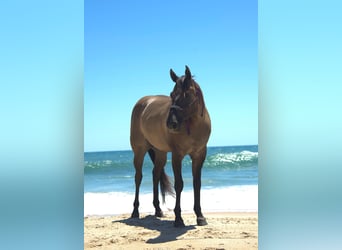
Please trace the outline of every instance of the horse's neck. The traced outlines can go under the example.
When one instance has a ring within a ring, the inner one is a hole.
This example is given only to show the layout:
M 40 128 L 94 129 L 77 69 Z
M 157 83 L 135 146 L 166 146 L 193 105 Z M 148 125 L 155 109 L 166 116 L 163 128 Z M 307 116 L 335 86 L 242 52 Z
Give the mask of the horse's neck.
M 199 107 L 198 111 L 191 116 L 190 116 L 188 120 L 187 118 L 184 122 L 185 127 L 188 135 L 199 132 L 198 131 L 198 129 L 201 129 L 206 122 L 207 122 L 208 118 L 207 119 L 208 113 L 205 107 L 203 107 L 203 114 L 202 111 L 202 107 Z

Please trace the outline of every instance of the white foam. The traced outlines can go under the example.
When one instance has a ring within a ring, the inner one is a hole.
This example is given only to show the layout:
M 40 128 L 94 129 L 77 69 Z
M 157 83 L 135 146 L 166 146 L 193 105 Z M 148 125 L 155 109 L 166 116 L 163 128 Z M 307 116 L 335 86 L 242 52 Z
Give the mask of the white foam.
M 233 153 L 220 153 L 213 156 L 212 159 L 213 162 L 218 162 L 220 163 L 225 162 L 230 163 L 246 161 L 250 161 L 258 158 L 258 152 L 242 151 L 243 152 Z
M 202 189 L 201 194 L 201 206 L 203 212 L 258 212 L 258 185 L 246 185 L 244 186 L 234 186 L 222 188 L 206 189 Z M 134 194 L 130 193 L 116 192 L 112 192 L 108 193 L 84 193 L 84 216 L 95 215 L 113 215 L 131 213 L 133 209 Z M 154 213 L 154 208 L 152 203 L 153 197 L 152 193 L 141 194 L 139 198 L 140 203 L 139 210 L 142 213 Z M 181 206 L 182 212 L 193 212 L 193 190 L 189 191 L 183 191 L 181 198 Z M 162 211 L 173 211 L 175 204 L 175 199 L 170 196 L 166 196 L 166 204 L 161 204 Z

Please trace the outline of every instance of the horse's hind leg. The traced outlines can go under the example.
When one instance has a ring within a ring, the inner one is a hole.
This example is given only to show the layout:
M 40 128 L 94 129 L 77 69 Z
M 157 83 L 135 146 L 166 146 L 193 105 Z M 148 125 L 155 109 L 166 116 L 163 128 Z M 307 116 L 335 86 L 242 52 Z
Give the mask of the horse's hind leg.
M 163 217 L 163 215 L 162 211 L 160 207 L 159 196 L 159 192 L 158 185 L 160 181 L 161 175 L 163 174 L 165 163 L 166 163 L 167 155 L 166 153 L 153 149 L 148 150 L 151 159 L 154 165 L 153 172 L 153 204 L 155 208 L 155 216 L 159 217 Z
M 135 177 L 135 185 L 136 189 L 135 192 L 134 209 L 131 216 L 133 218 L 137 218 L 139 217 L 139 213 L 138 209 L 139 205 L 139 190 L 142 178 L 142 168 L 145 152 L 146 154 L 146 150 L 142 149 L 136 150 L 138 149 L 132 151 L 134 151 L 134 157 Z

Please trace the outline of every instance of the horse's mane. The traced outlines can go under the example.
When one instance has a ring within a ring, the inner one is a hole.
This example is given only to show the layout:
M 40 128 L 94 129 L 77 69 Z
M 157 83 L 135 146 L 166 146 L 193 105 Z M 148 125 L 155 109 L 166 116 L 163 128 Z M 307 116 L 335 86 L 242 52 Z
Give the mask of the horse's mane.
M 202 106 L 201 116 L 203 116 L 204 108 L 205 108 L 205 104 L 202 91 L 198 83 L 194 80 L 192 81 L 194 81 L 196 94 L 199 99 L 199 102 Z

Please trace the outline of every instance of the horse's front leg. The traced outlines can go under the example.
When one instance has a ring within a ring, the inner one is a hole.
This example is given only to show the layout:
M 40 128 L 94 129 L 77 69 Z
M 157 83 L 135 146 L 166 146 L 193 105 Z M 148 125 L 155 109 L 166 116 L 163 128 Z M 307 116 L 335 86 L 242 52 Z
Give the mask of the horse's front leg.
M 177 227 L 184 227 L 185 225 L 183 220 L 181 216 L 181 209 L 180 205 L 181 193 L 183 189 L 183 182 L 182 175 L 181 171 L 182 165 L 181 165 L 183 157 L 175 154 L 173 152 L 172 157 L 172 165 L 174 174 L 175 182 L 174 186 L 176 194 L 176 204 L 174 210 L 175 215 L 175 219 L 174 226 Z
M 194 198 L 194 210 L 196 214 L 197 218 L 197 225 L 202 226 L 207 225 L 207 222 L 201 211 L 200 199 L 201 181 L 201 172 L 204 160 L 205 160 L 206 154 L 206 149 L 199 154 L 193 155 L 191 156 L 192 160 L 192 168 L 193 178 Z

